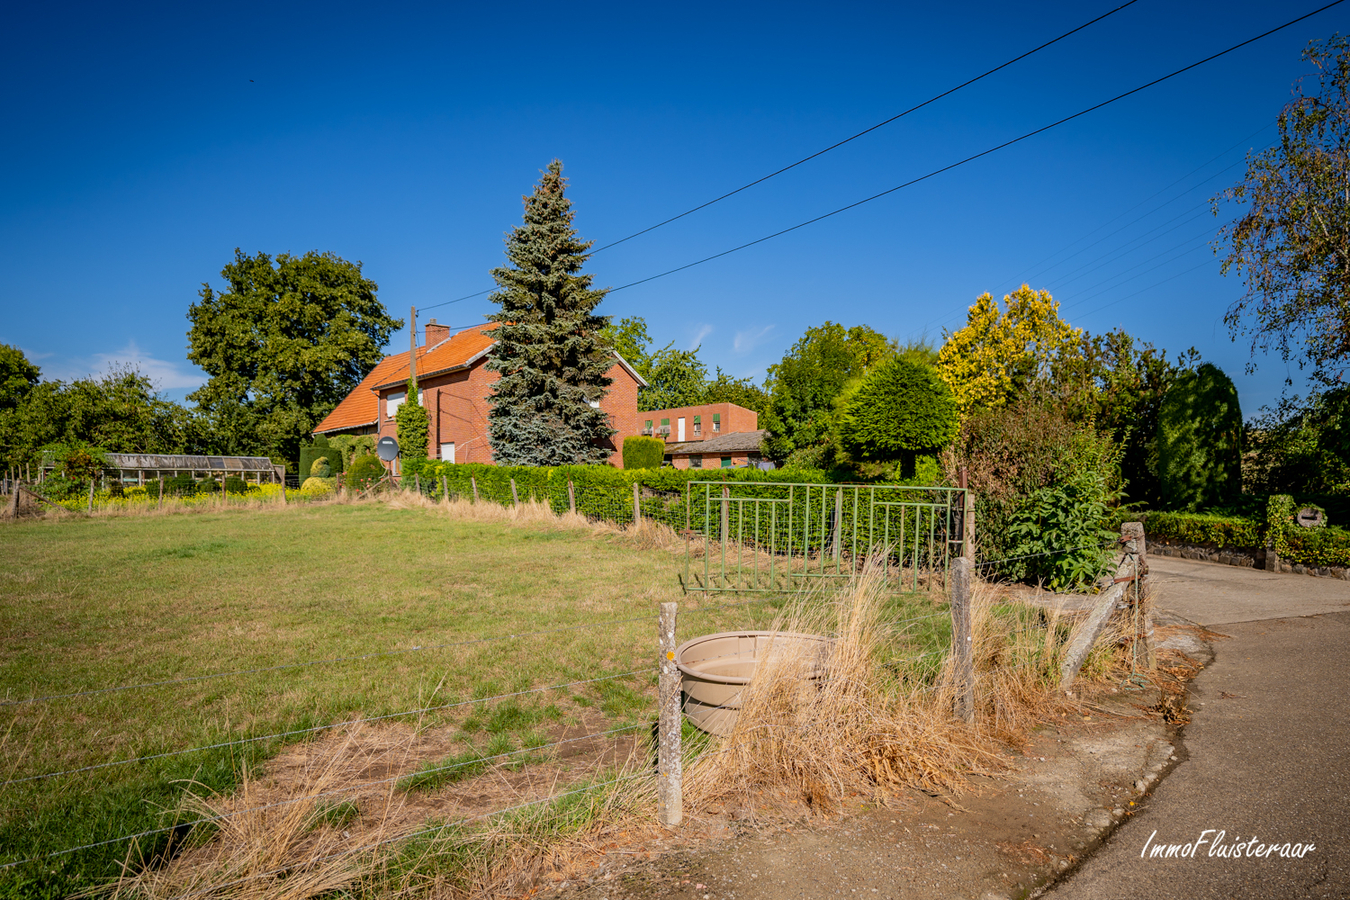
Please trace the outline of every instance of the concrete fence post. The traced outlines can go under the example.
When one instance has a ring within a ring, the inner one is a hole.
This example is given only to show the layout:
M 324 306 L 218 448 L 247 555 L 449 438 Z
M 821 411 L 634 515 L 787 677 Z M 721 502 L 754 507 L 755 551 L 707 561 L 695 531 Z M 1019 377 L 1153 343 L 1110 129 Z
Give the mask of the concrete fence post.
M 968 724 L 974 720 L 974 678 L 972 616 L 971 611 L 972 565 L 969 559 L 963 557 L 954 560 L 952 565 L 951 606 L 955 683 L 955 715 Z
M 510 477 L 510 483 L 513 502 L 513 506 L 518 507 L 519 505 L 519 501 L 517 487 L 514 477 Z
M 447 505 L 449 504 L 448 483 L 448 477 L 443 474 L 442 477 L 442 487 L 443 493 L 442 498 L 442 502 Z
M 1149 669 L 1153 667 L 1153 654 L 1150 637 L 1152 629 L 1152 612 L 1147 589 L 1147 577 L 1148 571 L 1145 529 L 1143 522 L 1125 522 L 1121 528 L 1121 538 L 1128 552 L 1133 552 L 1135 564 L 1132 599 L 1130 603 L 1131 621 L 1137 656 L 1141 648 Z
M 1076 627 L 1069 641 L 1061 667 L 1060 689 L 1066 690 L 1072 685 L 1084 662 L 1114 614 L 1117 604 L 1125 597 L 1128 588 L 1144 570 L 1139 555 L 1143 532 L 1141 523 L 1126 523 L 1121 530 L 1121 544 L 1123 552 L 1112 577 L 1085 619 Z M 1126 533 L 1130 524 L 1138 527 L 1137 533 Z
M 476 481 L 476 477 L 472 476 L 471 477 L 472 498 L 475 505 L 478 501 L 478 491 Z
M 682 716 L 680 707 L 681 691 L 681 676 L 675 660 L 678 604 L 672 602 L 661 603 L 659 624 L 658 743 L 658 821 L 665 827 L 677 827 L 682 821 L 682 748 L 681 744 Z
M 640 489 L 638 483 L 634 482 L 632 486 L 633 500 L 633 523 L 635 526 L 639 524 L 641 519 L 640 494 Z
M 92 515 L 94 493 L 95 489 L 95 481 L 91 477 L 90 489 L 89 489 L 87 513 Z
M 569 512 L 575 516 L 576 508 L 575 491 L 573 482 L 569 478 L 568 485 L 568 490 Z
M 420 473 L 415 473 L 415 478 L 414 482 L 416 491 L 419 495 L 421 494 L 420 477 Z

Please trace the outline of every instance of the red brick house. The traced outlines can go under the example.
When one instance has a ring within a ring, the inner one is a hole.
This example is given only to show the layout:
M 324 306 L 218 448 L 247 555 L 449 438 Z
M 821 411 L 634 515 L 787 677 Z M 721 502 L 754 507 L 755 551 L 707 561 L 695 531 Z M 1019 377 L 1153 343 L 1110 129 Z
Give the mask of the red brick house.
M 488 398 L 500 374 L 486 369 L 487 356 L 494 342 L 490 336 L 496 322 L 452 333 L 433 319 L 426 324 L 424 345 L 416 349 L 416 369 L 421 402 L 429 417 L 428 457 L 460 463 L 493 463 L 488 434 Z M 363 380 L 314 430 L 314 435 L 363 434 L 396 436 L 395 413 L 406 397 L 409 374 L 408 352 L 386 357 Z M 608 414 L 616 434 L 604 445 L 611 450 L 609 464 L 622 467 L 622 438 L 638 434 L 637 391 L 647 383 L 616 353 L 613 364 L 606 374 L 613 382 L 598 407 Z
M 707 440 L 725 434 L 756 431 L 758 427 L 757 413 L 753 411 L 728 402 L 660 410 L 638 414 L 642 424 L 642 435 L 661 437 L 668 442 L 689 442 Z
M 744 467 L 749 466 L 774 468 L 772 463 L 764 464 L 760 445 L 768 433 L 765 429 L 715 435 L 705 440 L 668 443 L 665 449 L 665 457 L 675 468 L 684 469 Z

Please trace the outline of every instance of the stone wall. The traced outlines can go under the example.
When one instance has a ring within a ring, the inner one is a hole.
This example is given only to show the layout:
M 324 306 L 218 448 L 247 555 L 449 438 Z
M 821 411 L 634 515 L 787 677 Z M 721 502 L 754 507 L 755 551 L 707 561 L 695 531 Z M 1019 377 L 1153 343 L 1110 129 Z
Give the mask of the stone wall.
M 1225 548 L 1176 542 L 1147 540 L 1147 554 L 1168 557 L 1176 557 L 1250 568 L 1267 569 L 1267 555 L 1265 549 L 1235 548 Z M 1350 569 L 1339 567 L 1316 567 L 1275 560 L 1277 567 L 1270 570 L 1286 574 L 1299 574 L 1312 576 L 1337 578 L 1350 581 Z

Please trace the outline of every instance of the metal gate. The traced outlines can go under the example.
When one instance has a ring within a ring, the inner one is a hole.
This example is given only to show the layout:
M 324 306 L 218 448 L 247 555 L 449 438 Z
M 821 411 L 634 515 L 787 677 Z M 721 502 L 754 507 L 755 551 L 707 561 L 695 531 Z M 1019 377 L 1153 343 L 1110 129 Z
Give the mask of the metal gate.
M 955 488 L 718 481 L 689 483 L 686 501 L 686 558 L 683 582 L 686 591 L 749 592 L 780 592 L 853 576 L 870 555 L 883 564 L 884 577 L 898 590 L 916 590 L 936 577 L 945 580 L 951 561 L 963 554 L 965 489 Z

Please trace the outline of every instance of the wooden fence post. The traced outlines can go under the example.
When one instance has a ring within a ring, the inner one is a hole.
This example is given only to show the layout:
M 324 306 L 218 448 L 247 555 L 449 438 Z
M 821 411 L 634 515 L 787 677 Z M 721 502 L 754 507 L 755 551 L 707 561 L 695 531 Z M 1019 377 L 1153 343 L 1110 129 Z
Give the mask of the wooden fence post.
M 682 751 L 681 742 L 682 716 L 680 707 L 681 691 L 681 676 L 675 660 L 678 604 L 672 602 L 661 603 L 659 623 L 659 639 L 660 649 L 658 695 L 659 708 L 658 733 L 658 821 L 665 827 L 677 827 L 682 821 Z
M 640 496 L 640 491 L 638 483 L 634 482 L 632 486 L 633 500 L 633 523 L 635 526 L 639 524 L 641 519 Z
M 575 492 L 573 482 L 569 478 L 568 486 L 569 512 L 575 516 L 576 510 Z
M 1130 605 L 1131 621 L 1137 659 L 1138 649 L 1142 648 L 1147 667 L 1151 669 L 1154 661 L 1150 638 L 1152 627 L 1151 607 L 1148 601 L 1146 576 L 1148 572 L 1146 546 L 1146 536 L 1143 522 L 1124 522 L 1121 528 L 1121 538 L 1125 545 L 1127 552 L 1133 549 L 1135 562 L 1133 599 Z
M 164 480 L 162 476 L 158 480 L 158 484 L 159 488 L 158 493 L 158 509 L 162 510 L 163 506 L 164 492 Z
M 477 503 L 479 498 L 478 497 L 478 491 L 476 483 L 476 477 L 471 476 L 471 482 L 473 503 Z
M 975 507 L 973 493 L 967 486 L 963 496 L 963 557 L 973 564 L 975 560 Z
M 93 502 L 95 487 L 95 483 L 92 477 L 89 492 L 87 513 L 91 515 L 92 513 Z
M 443 474 L 442 479 L 443 496 L 442 499 L 443 503 L 447 505 L 449 504 L 448 486 L 448 477 Z
M 420 479 L 420 473 L 415 473 L 415 488 L 416 492 L 420 495 L 421 494 Z
M 1128 587 L 1140 572 L 1136 541 L 1125 536 L 1125 527 L 1122 526 L 1122 543 L 1124 552 L 1107 587 L 1101 593 L 1085 619 L 1076 626 L 1068 644 L 1061 667 L 1060 690 L 1067 690 L 1075 680 L 1082 665 L 1115 612 L 1117 604 L 1125 595 Z
M 517 507 L 519 506 L 519 501 L 517 487 L 514 477 L 510 477 L 510 482 L 511 490 L 513 501 L 513 505 Z
M 955 714 L 968 724 L 974 721 L 974 682 L 971 595 L 972 565 L 969 559 L 962 557 L 953 561 L 951 595 L 952 636 L 956 678 Z

